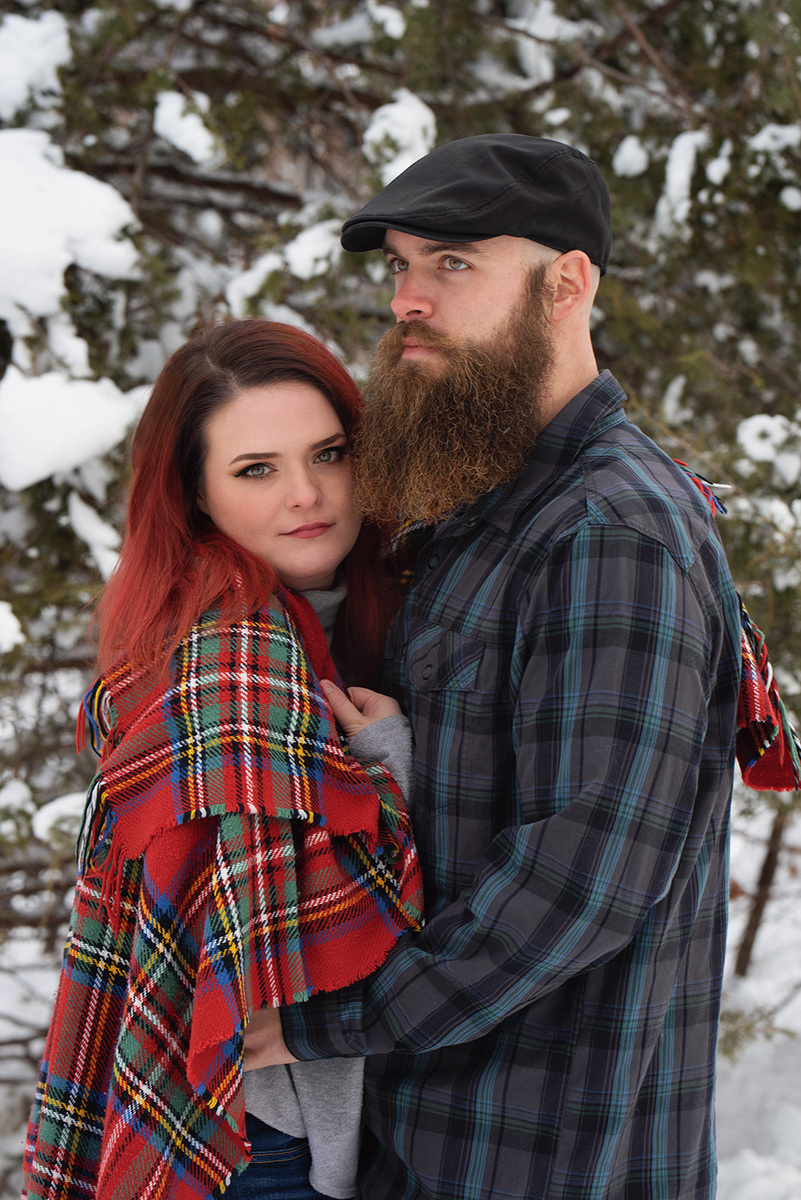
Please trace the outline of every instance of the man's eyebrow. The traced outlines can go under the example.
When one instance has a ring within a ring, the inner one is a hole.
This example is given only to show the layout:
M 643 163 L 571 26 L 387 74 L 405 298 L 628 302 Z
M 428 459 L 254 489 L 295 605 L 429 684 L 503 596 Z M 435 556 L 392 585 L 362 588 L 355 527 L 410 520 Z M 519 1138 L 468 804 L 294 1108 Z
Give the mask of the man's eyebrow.
M 276 451 L 271 452 L 257 452 L 243 453 L 236 456 L 231 460 L 229 466 L 241 461 L 250 460 L 265 460 L 280 457 L 280 453 Z M 347 440 L 345 432 L 337 432 L 313 444 L 309 448 L 314 451 L 325 448 L 338 442 Z
M 471 242 L 459 242 L 437 241 L 424 241 L 418 248 L 419 253 L 430 256 L 440 252 L 448 252 L 469 253 L 475 255 L 480 255 L 484 254 L 481 241 Z M 393 246 L 391 239 L 385 237 L 382 249 L 385 255 L 394 255 L 400 258 L 404 257 L 398 249 Z

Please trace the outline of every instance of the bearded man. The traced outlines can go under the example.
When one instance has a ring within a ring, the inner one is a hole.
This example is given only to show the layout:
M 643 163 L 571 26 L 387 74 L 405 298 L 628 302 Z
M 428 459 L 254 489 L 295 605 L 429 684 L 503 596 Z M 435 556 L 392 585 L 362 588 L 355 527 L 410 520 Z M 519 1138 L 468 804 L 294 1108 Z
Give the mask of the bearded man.
M 402 939 L 375 976 L 347 991 L 283 1011 L 283 1037 L 249 1044 L 249 1064 L 333 1056 L 367 1056 L 362 1196 L 373 1200 L 707 1200 L 715 1194 L 714 1067 L 725 938 L 728 823 L 740 665 L 739 606 L 708 505 L 685 474 L 623 416 L 623 391 L 608 371 L 598 372 L 590 335 L 590 312 L 611 247 L 608 191 L 594 162 L 560 142 L 514 135 L 484 135 L 447 144 L 415 163 L 344 225 L 342 242 L 351 251 L 383 250 L 395 278 L 395 327 L 380 345 L 369 387 L 368 421 L 356 449 L 363 507 L 375 517 L 413 519 L 417 551 L 413 582 L 388 639 L 386 683 L 410 717 L 415 737 L 414 822 L 426 885 L 427 926 Z M 346 729 L 351 707 L 343 696 L 333 706 Z

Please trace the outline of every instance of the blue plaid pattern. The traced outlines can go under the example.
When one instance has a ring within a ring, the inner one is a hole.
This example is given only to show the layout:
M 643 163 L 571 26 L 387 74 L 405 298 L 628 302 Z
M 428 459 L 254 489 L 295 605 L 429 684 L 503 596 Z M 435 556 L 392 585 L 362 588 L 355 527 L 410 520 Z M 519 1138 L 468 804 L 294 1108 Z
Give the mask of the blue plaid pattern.
M 715 1190 L 714 1067 L 726 928 L 728 827 L 740 661 L 739 607 L 709 507 L 685 473 L 624 418 L 619 384 L 604 372 L 543 431 L 523 476 L 440 525 L 418 556 L 414 582 L 389 638 L 387 680 L 410 716 L 417 745 L 412 817 L 425 879 L 428 923 L 420 935 L 404 935 L 376 976 L 341 993 L 285 1012 L 286 1041 L 298 1057 L 367 1053 L 364 1198 L 383 1200 L 709 1200 Z

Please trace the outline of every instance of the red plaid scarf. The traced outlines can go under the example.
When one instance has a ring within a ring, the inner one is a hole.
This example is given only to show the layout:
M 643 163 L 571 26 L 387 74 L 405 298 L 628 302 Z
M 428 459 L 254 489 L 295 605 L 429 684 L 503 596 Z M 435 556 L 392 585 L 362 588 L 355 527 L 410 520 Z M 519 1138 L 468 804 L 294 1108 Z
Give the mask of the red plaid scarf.
M 737 755 L 744 783 L 755 790 L 786 791 L 801 789 L 801 745 L 795 730 L 789 721 L 774 678 L 763 634 L 753 622 L 742 605 L 742 643 L 743 663 L 738 705 Z
M 158 688 L 122 661 L 92 688 L 84 703 L 103 757 L 89 797 L 79 856 L 79 876 L 64 964 L 26 1144 L 24 1196 L 46 1200 L 192 1200 L 219 1192 L 250 1153 L 244 1134 L 241 1041 L 250 1011 L 295 1002 L 362 978 L 378 965 L 402 930 L 420 927 L 421 883 L 407 816 L 395 783 L 380 764 L 362 765 L 347 755 L 319 687 L 319 678 L 337 678 L 321 628 L 305 601 L 284 594 L 238 625 L 221 631 L 210 613 L 189 634 L 174 657 L 169 686 Z
M 781 700 L 769 658 L 764 635 L 753 622 L 740 598 L 741 618 L 742 671 L 738 700 L 736 753 L 744 785 L 755 790 L 788 791 L 801 789 L 801 743 Z M 687 464 L 675 459 L 706 499 L 714 515 L 727 512 L 709 481 L 691 471 Z

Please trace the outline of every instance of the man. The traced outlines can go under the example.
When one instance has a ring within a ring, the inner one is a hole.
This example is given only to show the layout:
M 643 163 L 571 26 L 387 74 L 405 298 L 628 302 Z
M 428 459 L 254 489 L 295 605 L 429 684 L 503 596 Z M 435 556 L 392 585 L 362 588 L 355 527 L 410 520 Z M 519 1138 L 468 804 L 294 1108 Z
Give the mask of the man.
M 381 970 L 362 985 L 282 1011 L 288 1055 L 303 1058 L 367 1055 L 362 1195 L 370 1200 L 694 1200 L 715 1195 L 714 1065 L 725 935 L 727 837 L 740 657 L 739 607 L 707 503 L 682 471 L 624 418 L 622 389 L 607 371 L 599 375 L 590 338 L 590 311 L 610 250 L 608 193 L 595 164 L 574 149 L 545 139 L 487 134 L 443 146 L 413 165 L 344 225 L 346 250 L 383 249 L 395 278 L 395 326 L 378 350 L 360 459 L 364 505 L 377 516 L 398 508 L 416 521 L 418 550 L 412 585 L 388 640 L 387 683 L 411 719 L 416 742 L 413 817 L 426 884 L 427 925 L 421 934 L 402 938 Z M 270 1061 L 271 1040 L 254 1029 L 247 1065 Z

